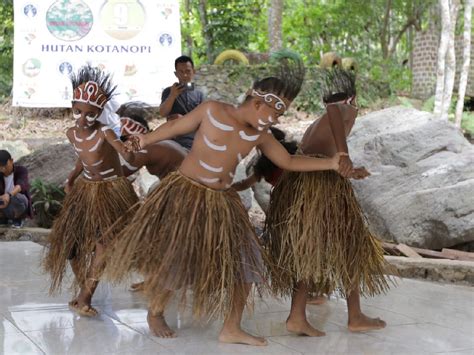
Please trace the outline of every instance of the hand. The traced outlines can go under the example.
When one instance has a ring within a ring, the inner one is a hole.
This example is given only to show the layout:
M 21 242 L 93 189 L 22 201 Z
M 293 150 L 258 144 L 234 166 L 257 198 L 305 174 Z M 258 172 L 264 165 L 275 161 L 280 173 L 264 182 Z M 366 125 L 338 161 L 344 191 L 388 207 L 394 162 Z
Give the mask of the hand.
M 134 135 L 129 138 L 125 143 L 125 150 L 128 152 L 138 152 L 138 151 L 142 150 L 145 145 L 144 139 L 144 135 L 140 134 L 136 135 Z
M 367 171 L 365 167 L 358 167 L 353 169 L 352 170 L 352 174 L 351 172 L 350 178 L 358 180 L 363 179 L 371 175 L 370 172 Z
M 3 202 L 4 203 L 0 205 L 0 209 L 4 209 L 5 208 L 9 205 L 10 199 L 10 195 L 7 193 L 2 195 L 1 194 L 0 198 Z
M 180 94 L 184 92 L 185 88 L 184 85 L 182 85 L 178 83 L 175 83 L 171 86 L 170 91 L 170 96 L 175 98 L 179 96 Z
M 339 166 L 338 173 L 342 176 L 346 178 L 350 177 L 351 173 L 353 169 L 353 164 L 350 158 L 347 154 L 348 153 L 339 153 L 343 155 L 341 155 L 339 161 Z
M 65 194 L 69 194 L 72 189 L 73 186 L 72 185 L 70 182 L 67 182 L 64 187 L 64 190 Z

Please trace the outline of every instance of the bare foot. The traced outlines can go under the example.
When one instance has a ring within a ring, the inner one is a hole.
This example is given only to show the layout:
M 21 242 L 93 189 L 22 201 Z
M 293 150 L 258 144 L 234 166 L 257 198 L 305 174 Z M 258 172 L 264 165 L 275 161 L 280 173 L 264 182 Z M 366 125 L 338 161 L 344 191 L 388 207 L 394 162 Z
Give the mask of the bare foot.
M 317 305 L 321 305 L 325 303 L 326 303 L 326 297 L 322 296 L 316 296 L 312 297 L 309 297 L 308 296 L 306 304 Z
M 308 319 L 296 320 L 288 318 L 286 322 L 286 326 L 288 331 L 292 333 L 294 333 L 298 335 L 304 335 L 314 337 L 319 337 L 324 336 L 327 334 L 326 333 L 318 330 L 312 326 L 311 325 L 307 320 Z
M 141 282 L 137 283 L 133 283 L 130 287 L 130 291 L 133 292 L 139 292 L 144 290 L 144 282 Z
M 74 311 L 78 314 L 82 316 L 93 317 L 98 315 L 98 311 L 93 307 L 89 304 L 80 302 L 79 300 L 75 299 L 69 302 L 69 308 Z
M 156 315 L 152 315 L 151 316 L 150 311 L 147 316 L 147 320 L 151 333 L 155 336 L 163 338 L 174 338 L 177 336 L 175 331 L 172 330 L 167 324 L 163 315 L 162 314 Z
M 353 317 L 348 323 L 348 327 L 350 331 L 355 332 L 359 332 L 371 330 L 376 330 L 381 329 L 386 327 L 386 322 L 385 322 L 379 318 L 370 318 L 362 313 L 357 317 Z
M 245 332 L 241 329 L 232 330 L 228 330 L 223 328 L 218 338 L 220 342 L 227 343 L 242 344 L 256 346 L 264 346 L 268 345 L 266 338 L 253 336 Z

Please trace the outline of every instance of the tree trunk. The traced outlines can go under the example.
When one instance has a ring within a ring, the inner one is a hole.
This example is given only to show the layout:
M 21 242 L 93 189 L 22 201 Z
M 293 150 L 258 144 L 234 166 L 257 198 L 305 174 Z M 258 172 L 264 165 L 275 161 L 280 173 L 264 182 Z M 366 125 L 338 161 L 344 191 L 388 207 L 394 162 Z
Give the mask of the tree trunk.
M 441 113 L 443 105 L 443 98 L 445 87 L 445 69 L 446 55 L 448 48 L 449 42 L 450 26 L 450 11 L 449 0 L 439 0 L 439 4 L 441 15 L 441 34 L 438 51 L 437 68 L 437 79 L 435 97 L 434 110 L 434 114 L 439 116 Z
M 270 5 L 268 11 L 268 25 L 269 43 L 270 53 L 274 52 L 278 50 L 282 49 L 283 42 L 282 35 L 282 22 L 283 4 L 283 0 L 271 0 Z
M 452 0 L 450 11 L 450 24 L 449 42 L 446 60 L 445 84 L 443 98 L 443 104 L 441 112 L 441 119 L 448 121 L 448 116 L 449 110 L 451 103 L 452 95 L 454 84 L 456 67 L 455 50 L 455 32 L 457 16 L 459 8 L 459 0 Z
M 186 36 L 187 51 L 187 55 L 192 58 L 193 50 L 193 40 L 191 35 L 191 31 L 189 30 L 189 32 Z M 190 19 L 192 11 L 190 3 L 190 0 L 185 0 L 185 4 L 186 20 L 188 22 L 187 26 L 188 28 L 189 29 L 191 28 L 190 23 Z
M 201 23 L 203 35 L 205 41 L 206 47 L 206 53 L 208 60 L 209 63 L 211 63 L 213 59 L 213 49 L 214 51 L 212 37 L 208 30 L 207 8 L 207 4 L 206 0 L 199 0 L 198 8 L 200 16 Z
M 465 0 L 464 11 L 464 23 L 463 46 L 463 63 L 461 69 L 459 82 L 458 95 L 458 99 L 456 107 L 455 116 L 455 125 L 460 128 L 461 126 L 462 115 L 464 104 L 464 99 L 466 90 L 468 74 L 469 74 L 470 60 L 471 36 L 472 10 L 473 0 Z M 472 77 L 471 80 L 474 80 Z

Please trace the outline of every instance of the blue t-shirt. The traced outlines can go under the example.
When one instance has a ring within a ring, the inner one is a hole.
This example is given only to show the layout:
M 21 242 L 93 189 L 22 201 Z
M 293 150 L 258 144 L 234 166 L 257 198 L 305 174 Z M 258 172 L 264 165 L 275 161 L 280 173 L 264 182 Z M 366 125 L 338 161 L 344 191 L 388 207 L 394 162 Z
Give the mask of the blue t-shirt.
M 204 95 L 199 89 L 195 89 L 190 91 L 186 91 L 182 93 L 176 98 L 170 111 L 168 115 L 177 114 L 185 115 L 191 111 L 200 104 L 204 101 Z M 188 150 L 191 149 L 193 143 L 195 132 L 184 135 L 174 138 L 174 142 L 175 141 Z M 167 87 L 162 93 L 162 103 L 167 99 L 170 94 L 171 87 Z

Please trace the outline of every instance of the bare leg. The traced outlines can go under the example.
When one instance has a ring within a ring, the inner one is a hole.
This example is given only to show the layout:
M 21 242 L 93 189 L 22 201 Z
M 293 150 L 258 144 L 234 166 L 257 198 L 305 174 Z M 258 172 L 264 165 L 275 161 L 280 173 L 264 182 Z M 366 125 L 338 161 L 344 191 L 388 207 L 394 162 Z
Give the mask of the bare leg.
M 95 252 L 93 258 L 91 268 L 88 273 L 88 275 L 84 285 L 82 285 L 78 296 L 69 303 L 69 307 L 81 315 L 88 316 L 95 316 L 99 313 L 95 308 L 91 306 L 92 297 L 98 285 L 99 270 L 103 269 L 100 261 L 102 256 L 104 252 L 104 248 L 102 244 L 97 243 L 95 248 Z M 74 273 L 77 275 L 77 266 L 72 260 L 71 265 Z
M 234 343 L 258 346 L 266 346 L 267 342 L 264 338 L 253 336 L 245 332 L 241 328 L 241 324 L 242 316 L 246 301 L 252 285 L 251 283 L 245 283 L 243 295 L 235 300 L 231 310 L 224 320 L 224 324 L 219 336 L 219 341 L 226 343 Z
M 291 308 L 289 316 L 286 322 L 287 330 L 290 332 L 295 333 L 299 335 L 304 335 L 316 337 L 323 336 L 326 334 L 316 329 L 307 321 L 306 314 L 307 292 L 307 287 L 303 282 L 299 282 L 293 294 Z
M 174 338 L 177 336 L 175 331 L 168 326 L 164 317 L 164 312 L 166 306 L 173 294 L 173 292 L 168 290 L 164 290 L 165 301 L 162 306 L 159 310 L 152 312 L 150 308 L 147 315 L 147 320 L 149 327 L 151 333 L 155 336 L 163 338 Z
M 385 322 L 379 318 L 370 318 L 363 314 L 361 310 L 360 303 L 360 294 L 358 288 L 349 293 L 347 298 L 348 316 L 348 327 L 350 331 L 355 332 L 359 332 L 364 331 L 381 329 L 387 326 Z

